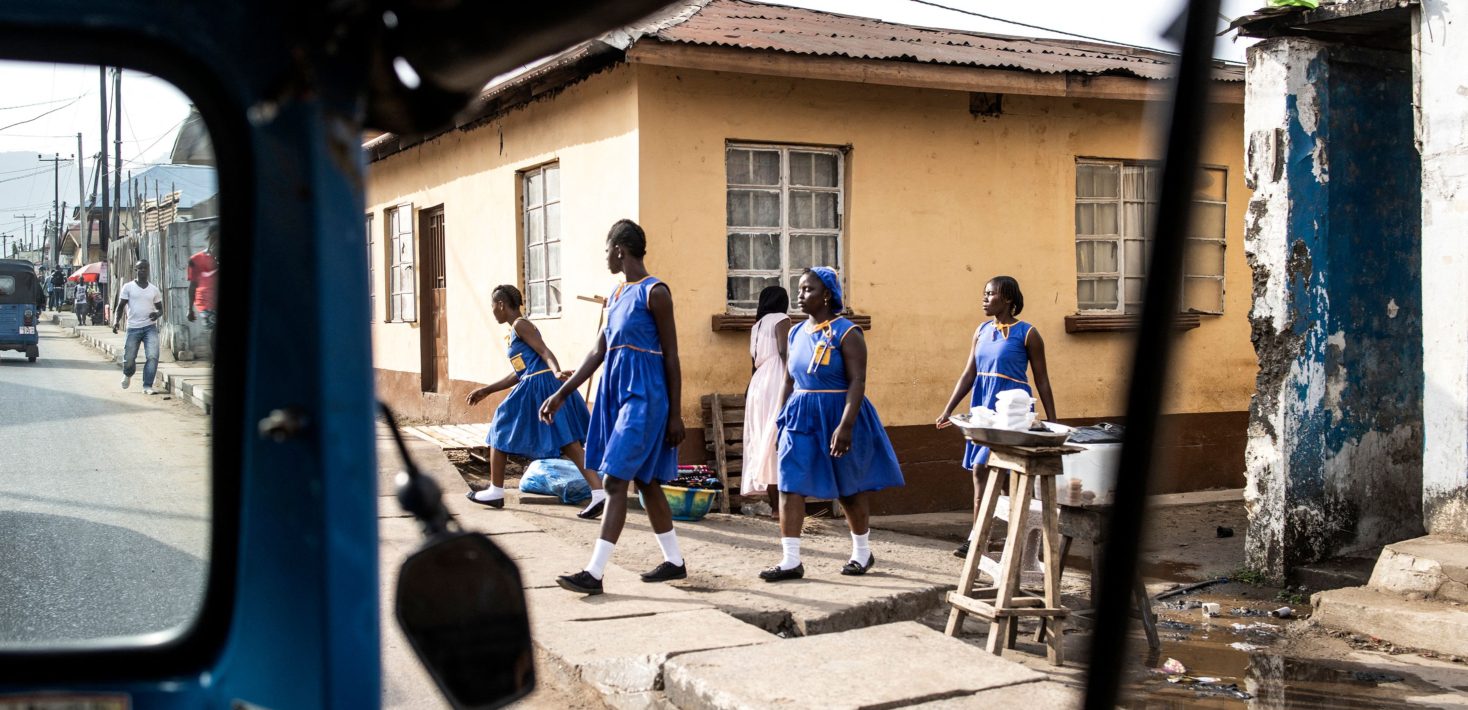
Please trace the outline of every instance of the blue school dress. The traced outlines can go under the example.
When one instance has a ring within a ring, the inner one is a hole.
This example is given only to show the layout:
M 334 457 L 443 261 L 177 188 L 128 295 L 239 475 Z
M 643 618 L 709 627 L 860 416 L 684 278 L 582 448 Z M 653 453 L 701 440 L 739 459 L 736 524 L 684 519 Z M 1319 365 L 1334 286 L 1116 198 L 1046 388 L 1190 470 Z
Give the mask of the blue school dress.
M 974 353 L 976 376 L 970 406 L 994 407 L 999 392 L 1011 389 L 1020 389 L 1032 396 L 1032 391 L 1027 379 L 1029 361 L 1026 342 L 1032 328 L 1031 324 L 1019 320 L 1007 327 L 1000 326 L 990 319 L 979 327 Z M 967 469 L 986 464 L 990 453 L 989 448 L 967 442 L 962 466 Z
M 794 388 L 777 420 L 778 433 L 779 490 L 819 498 L 836 498 L 905 484 L 894 450 L 873 405 L 864 398 L 852 432 L 851 449 L 838 459 L 830 455 L 831 438 L 842 418 L 849 384 L 841 348 L 842 341 L 856 325 L 847 319 L 839 317 L 819 327 L 809 321 L 791 330 L 787 361 Z
M 604 332 L 607 348 L 603 370 L 591 416 L 586 449 L 587 467 L 618 479 L 647 483 L 655 481 L 665 483 L 676 477 L 677 449 L 665 444 L 669 406 L 660 336 L 647 302 L 651 289 L 662 282 L 650 276 L 639 281 L 626 283 L 618 287 L 607 303 L 607 324 Z
M 534 459 L 559 457 L 564 446 L 574 442 L 585 443 L 589 423 L 586 402 L 579 393 L 573 391 L 558 412 L 553 424 L 547 425 L 539 420 L 539 410 L 544 401 L 558 390 L 561 383 L 542 358 L 512 330 L 508 340 L 508 357 L 518 380 L 496 410 L 486 442 L 490 447 L 507 453 Z

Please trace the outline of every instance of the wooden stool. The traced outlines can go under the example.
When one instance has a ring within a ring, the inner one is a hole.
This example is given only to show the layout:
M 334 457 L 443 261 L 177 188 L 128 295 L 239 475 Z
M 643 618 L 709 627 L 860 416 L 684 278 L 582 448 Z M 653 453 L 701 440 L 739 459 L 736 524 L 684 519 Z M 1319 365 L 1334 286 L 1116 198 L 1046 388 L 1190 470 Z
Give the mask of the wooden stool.
M 974 527 L 974 535 L 957 590 L 949 593 L 948 600 L 952 608 L 946 630 L 947 635 L 957 636 L 967 614 L 991 621 L 986 647 L 989 652 L 1000 656 L 1005 647 L 1013 647 L 1017 617 L 1039 617 L 1043 623 L 1037 639 L 1047 642 L 1047 659 L 1054 665 L 1063 665 L 1063 622 L 1069 611 L 1061 605 L 1061 538 L 1059 532 L 1055 477 L 1062 473 L 1061 455 L 1082 451 L 1076 446 L 991 446 L 988 478 Z M 1036 596 L 1020 591 L 1020 566 L 1024 540 L 1024 524 L 1036 482 L 1039 486 L 1042 509 L 1043 596 Z M 975 589 L 979 574 L 980 560 L 986 548 L 1000 496 L 1000 483 L 1006 472 L 1009 478 L 1010 511 L 1008 528 L 995 586 Z

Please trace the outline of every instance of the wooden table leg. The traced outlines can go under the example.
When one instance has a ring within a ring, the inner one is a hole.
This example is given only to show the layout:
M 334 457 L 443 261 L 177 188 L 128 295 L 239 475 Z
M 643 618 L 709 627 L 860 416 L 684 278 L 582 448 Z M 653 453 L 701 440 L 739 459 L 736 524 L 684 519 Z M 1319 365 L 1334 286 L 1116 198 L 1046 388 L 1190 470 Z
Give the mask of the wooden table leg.
M 1054 476 L 1045 476 L 1040 479 L 1042 511 L 1042 542 L 1045 555 L 1044 566 L 1044 592 L 1046 608 L 1061 609 L 1061 546 L 1056 499 L 1056 484 Z M 1047 656 L 1052 665 L 1063 665 L 1063 618 L 1056 617 L 1047 620 L 1049 625 Z
M 978 514 L 974 521 L 973 532 L 974 538 L 964 563 L 959 585 L 955 593 L 966 597 L 971 595 L 980 573 L 980 558 L 987 546 L 987 541 L 993 526 L 993 519 L 1000 495 L 999 487 L 1000 469 L 990 468 L 987 483 L 981 499 Z M 967 613 L 953 606 L 945 631 L 948 636 L 958 636 Z
M 1063 575 L 1066 568 L 1066 559 L 1073 541 L 1073 537 L 1062 535 L 1059 556 L 1059 569 L 1058 578 L 1063 579 Z M 1045 639 L 1044 635 L 1049 625 L 1049 619 L 1042 619 L 1034 639 L 1036 643 L 1042 643 Z
M 1010 472 L 1011 509 L 1005 545 L 1001 560 L 994 607 L 996 611 L 1011 609 L 1016 590 L 1020 584 L 1020 567 L 1022 560 L 1026 516 L 1028 512 L 1031 495 L 1031 476 L 1024 473 Z M 1001 655 L 1011 627 L 1015 620 L 1012 616 L 996 614 L 988 634 L 986 649 L 994 655 Z

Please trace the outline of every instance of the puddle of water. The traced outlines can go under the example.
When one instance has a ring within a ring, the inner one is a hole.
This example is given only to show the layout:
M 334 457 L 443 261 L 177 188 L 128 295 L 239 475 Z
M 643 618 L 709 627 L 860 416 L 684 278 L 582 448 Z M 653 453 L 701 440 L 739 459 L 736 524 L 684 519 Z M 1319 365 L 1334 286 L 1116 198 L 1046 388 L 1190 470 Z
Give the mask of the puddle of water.
M 1298 658 L 1278 654 L 1270 648 L 1292 622 L 1266 617 L 1257 600 L 1242 605 L 1237 597 L 1197 596 L 1194 601 L 1215 601 L 1239 613 L 1205 620 L 1200 610 L 1164 611 L 1158 621 L 1162 649 L 1139 658 L 1141 668 L 1131 677 L 1122 707 L 1150 710 L 1182 708 L 1423 708 L 1409 698 L 1453 692 L 1404 672 L 1374 668 L 1355 663 Z M 1187 668 L 1183 674 L 1161 672 L 1162 665 L 1169 659 L 1175 659 Z

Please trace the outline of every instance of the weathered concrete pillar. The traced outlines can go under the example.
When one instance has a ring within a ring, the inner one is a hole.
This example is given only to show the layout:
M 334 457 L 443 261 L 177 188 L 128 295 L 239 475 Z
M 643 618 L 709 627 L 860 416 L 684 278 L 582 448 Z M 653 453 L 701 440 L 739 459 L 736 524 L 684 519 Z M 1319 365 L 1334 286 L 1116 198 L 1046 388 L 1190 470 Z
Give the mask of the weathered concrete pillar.
M 1247 181 L 1255 190 L 1246 221 L 1245 248 L 1254 272 L 1252 335 L 1260 366 L 1249 431 L 1246 500 L 1251 518 L 1246 544 L 1248 566 L 1281 580 L 1297 565 L 1410 537 L 1420 530 L 1422 423 L 1419 165 L 1413 143 L 1410 68 L 1407 55 L 1354 50 L 1296 37 L 1263 41 L 1248 52 L 1246 103 Z
M 1468 537 L 1468 75 L 1468 38 L 1458 36 L 1468 29 L 1468 7 L 1443 0 L 1423 0 L 1420 12 L 1421 26 L 1416 36 L 1420 49 L 1415 58 L 1419 73 L 1422 176 L 1422 211 L 1425 381 L 1424 412 L 1426 424 L 1423 479 L 1424 523 L 1431 534 Z

